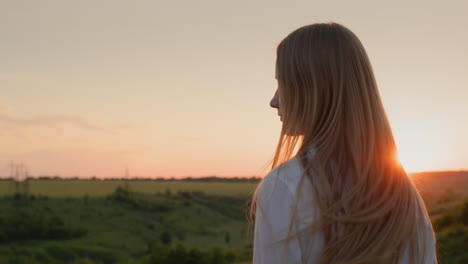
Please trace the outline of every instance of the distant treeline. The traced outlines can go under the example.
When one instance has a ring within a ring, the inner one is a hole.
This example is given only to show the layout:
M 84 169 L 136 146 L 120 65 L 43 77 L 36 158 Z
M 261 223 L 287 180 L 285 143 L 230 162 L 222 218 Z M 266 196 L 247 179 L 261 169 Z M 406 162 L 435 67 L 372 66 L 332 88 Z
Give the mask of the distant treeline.
M 171 177 L 167 178 L 161 177 L 107 177 L 99 178 L 94 176 L 87 178 L 82 178 L 77 176 L 71 177 L 63 177 L 59 175 L 51 176 L 46 175 L 42 175 L 37 177 L 28 177 L 25 179 L 32 180 L 61 180 L 65 181 L 76 180 L 99 181 L 123 181 L 127 180 L 132 181 L 185 181 L 208 182 L 258 182 L 263 178 L 254 176 L 248 177 L 223 177 L 217 176 L 195 177 L 187 177 L 179 178 Z M 457 171 L 439 171 L 427 172 L 409 173 L 415 179 L 423 177 L 425 178 L 429 177 L 435 179 L 442 179 L 442 177 L 445 181 L 447 177 L 454 177 L 458 178 L 462 176 L 468 177 L 468 171 L 462 170 Z M 5 180 L 12 180 L 12 177 L 0 177 L 0 181 Z
M 193 177 L 176 178 L 172 177 L 170 178 L 156 177 L 158 178 L 142 177 L 123 178 L 113 177 L 99 178 L 95 177 L 87 178 L 72 177 L 50 176 L 41 176 L 37 177 L 28 177 L 27 180 L 61 180 L 65 181 L 74 180 L 100 181 L 186 181 L 209 182 L 258 182 L 263 178 L 253 176 L 251 177 L 230 177 L 230 178 L 214 176 L 200 177 L 195 178 Z M 0 178 L 0 180 L 13 180 L 13 178 Z

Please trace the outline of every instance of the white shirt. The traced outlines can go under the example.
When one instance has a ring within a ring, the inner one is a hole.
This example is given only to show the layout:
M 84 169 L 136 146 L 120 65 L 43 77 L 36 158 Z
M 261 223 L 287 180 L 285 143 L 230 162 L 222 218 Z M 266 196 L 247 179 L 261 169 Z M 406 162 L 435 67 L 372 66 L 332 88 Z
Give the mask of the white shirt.
M 253 264 L 295 264 L 297 263 L 304 264 L 306 253 L 311 254 L 307 263 L 316 263 L 324 244 L 323 233 L 317 232 L 310 234 L 306 232 L 301 232 L 288 243 L 280 240 L 285 238 L 288 233 L 296 195 L 300 188 L 297 212 L 294 221 L 291 234 L 296 233 L 298 229 L 310 225 L 317 216 L 318 208 L 313 208 L 312 191 L 312 187 L 310 182 L 305 176 L 303 182 L 300 181 L 303 170 L 298 159 L 294 158 L 280 165 L 281 168 L 278 174 L 278 167 L 272 170 L 262 181 L 258 191 L 255 224 L 253 252 Z M 429 219 L 426 219 L 426 240 L 425 244 L 426 250 L 427 263 L 437 263 L 435 249 L 435 241 Z M 400 264 L 409 264 L 408 247 L 403 255 L 400 259 Z

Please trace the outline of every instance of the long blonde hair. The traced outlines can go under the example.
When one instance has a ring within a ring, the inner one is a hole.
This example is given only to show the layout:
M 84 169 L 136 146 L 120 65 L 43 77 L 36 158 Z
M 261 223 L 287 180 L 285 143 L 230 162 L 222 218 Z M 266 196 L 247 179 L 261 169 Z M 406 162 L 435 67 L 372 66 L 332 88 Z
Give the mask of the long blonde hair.
M 364 47 L 354 33 L 338 23 L 318 23 L 302 27 L 289 34 L 277 47 L 277 77 L 283 115 L 283 123 L 275 155 L 272 161 L 272 169 L 294 156 L 298 158 L 304 171 L 303 177 L 308 177 L 313 187 L 314 200 L 320 210 L 320 220 L 315 222 L 311 227 L 324 233 L 324 247 L 319 263 L 397 263 L 408 245 L 411 263 L 424 263 L 424 255 L 418 249 L 424 248 L 418 238 L 418 226 L 424 226 L 427 212 L 423 202 L 404 169 L 396 159 L 397 150 L 389 122 L 382 103 L 371 65 Z M 259 185 L 253 195 L 250 210 L 250 226 L 253 222 Z M 313 157 L 305 154 L 311 149 L 315 150 Z M 345 181 L 353 184 L 346 187 Z

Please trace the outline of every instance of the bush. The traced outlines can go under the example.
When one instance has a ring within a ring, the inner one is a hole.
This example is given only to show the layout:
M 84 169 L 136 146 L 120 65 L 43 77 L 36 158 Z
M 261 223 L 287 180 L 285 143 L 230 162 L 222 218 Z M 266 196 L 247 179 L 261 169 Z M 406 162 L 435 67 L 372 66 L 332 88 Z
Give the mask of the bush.
M 177 244 L 175 248 L 170 251 L 167 257 L 166 264 L 176 264 L 187 263 L 188 256 L 187 252 L 185 248 L 182 244 Z
M 436 231 L 440 231 L 443 229 L 455 224 L 458 218 L 456 212 L 451 211 L 445 213 L 440 217 L 434 221 L 434 228 Z
M 113 194 L 110 195 L 111 198 L 118 202 L 128 202 L 131 200 L 130 197 L 130 193 L 126 190 L 120 186 L 118 187 L 117 187 Z
M 210 264 L 222 264 L 226 263 L 225 256 L 222 249 L 219 247 L 215 247 L 210 250 Z
M 65 247 L 57 246 L 53 245 L 55 246 L 49 246 L 45 248 L 48 254 L 52 257 L 58 260 L 60 260 L 64 262 L 70 262 L 74 260 L 78 256 L 70 249 Z
M 468 201 L 466 201 L 462 206 L 457 208 L 446 211 L 443 215 L 434 221 L 434 226 L 435 230 L 440 231 L 443 229 L 453 226 L 460 225 L 468 226 Z
M 446 263 L 463 264 L 468 263 L 468 253 L 466 249 L 466 245 L 468 244 L 468 231 L 464 230 L 463 232 L 455 232 L 446 234 L 438 235 L 438 252 L 440 263 Z
M 191 199 L 192 197 L 192 196 L 191 192 L 187 191 L 178 191 L 177 193 L 179 197 L 181 197 L 183 199 Z
M 226 252 L 225 257 L 227 263 L 233 263 L 240 260 L 240 257 L 238 252 L 233 250 L 229 250 L 231 251 Z
M 189 251 L 186 262 L 188 264 L 202 264 L 204 259 L 204 253 L 198 249 L 196 248 L 194 248 Z
M 468 226 L 468 201 L 466 201 L 463 206 L 462 209 L 462 211 L 460 215 L 460 219 L 463 224 L 463 225 Z
M 245 221 L 245 213 L 246 207 L 244 198 L 234 197 L 221 196 L 209 195 L 210 196 L 204 195 L 192 195 L 194 201 L 213 210 L 214 210 L 223 215 L 227 217 L 235 219 Z
M 166 261 L 171 249 L 170 248 L 169 246 L 160 242 L 158 243 L 156 243 L 151 252 L 150 263 L 153 264 L 165 264 L 165 260 Z
M 166 245 L 170 245 L 172 241 L 172 238 L 170 233 L 166 231 L 164 232 L 160 235 L 160 238 L 161 242 L 165 244 Z
M 151 202 L 144 199 L 140 199 L 132 196 L 128 191 L 121 187 L 119 187 L 114 191 L 115 192 L 108 197 L 117 202 L 129 205 L 131 208 L 139 210 L 158 212 L 168 212 L 173 208 L 173 204 L 169 202 Z
M 184 241 L 186 239 L 186 235 L 185 231 L 178 231 L 177 233 L 177 237 L 179 241 Z
M 59 216 L 52 216 L 48 218 L 42 215 L 23 213 L 16 213 L 16 214 L 8 216 L 4 218 L 0 218 L 0 243 L 15 241 L 42 239 L 68 239 L 81 237 L 87 234 L 87 230 L 83 228 L 73 228 L 65 227 L 64 221 Z
M 173 247 L 166 245 L 161 242 L 157 242 L 152 248 L 150 256 L 146 256 L 142 258 L 144 263 L 151 264 L 222 264 L 233 263 L 241 259 L 238 252 L 232 250 L 225 253 L 221 247 L 214 247 L 207 251 L 202 251 L 196 247 L 188 250 L 180 243 Z
M 87 194 L 83 196 L 83 201 L 85 205 L 88 205 L 89 201 L 89 195 Z
M 76 252 L 76 254 L 82 258 L 85 258 L 93 261 L 93 263 L 97 263 L 110 264 L 115 263 L 119 260 L 117 258 L 113 253 L 113 252 L 103 249 L 85 248 L 74 248 L 74 252 Z

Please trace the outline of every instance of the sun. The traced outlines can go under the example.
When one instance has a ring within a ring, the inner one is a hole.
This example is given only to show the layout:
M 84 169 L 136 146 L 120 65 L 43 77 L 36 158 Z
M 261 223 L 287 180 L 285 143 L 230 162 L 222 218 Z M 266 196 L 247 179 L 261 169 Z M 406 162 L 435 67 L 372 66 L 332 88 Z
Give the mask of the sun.
M 440 150 L 440 146 L 435 144 L 434 135 L 426 131 L 421 131 L 421 129 L 415 122 L 401 122 L 394 125 L 393 133 L 394 135 L 398 153 L 395 158 L 403 167 L 408 173 L 424 172 L 427 171 L 436 170 L 440 162 L 436 155 Z
M 395 161 L 402 165 L 405 170 L 409 173 L 422 172 L 428 170 L 428 164 L 430 164 L 431 158 L 431 152 L 425 152 L 418 149 L 402 148 L 395 156 Z

